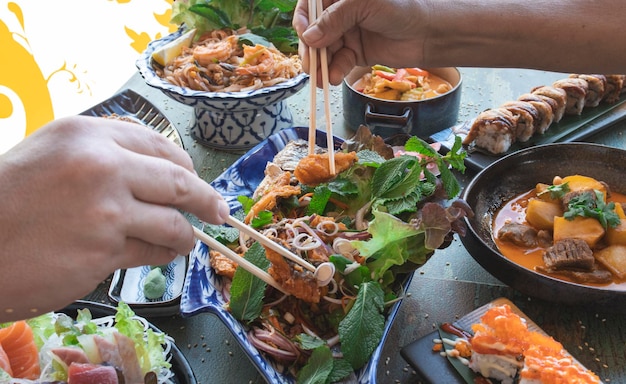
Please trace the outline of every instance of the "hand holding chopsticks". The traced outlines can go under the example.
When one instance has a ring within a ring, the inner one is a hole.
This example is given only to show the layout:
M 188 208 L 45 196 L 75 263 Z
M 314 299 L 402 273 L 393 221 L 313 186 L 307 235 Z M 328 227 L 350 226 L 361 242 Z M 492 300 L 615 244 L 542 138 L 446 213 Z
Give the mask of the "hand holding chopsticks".
M 319 51 L 320 66 L 321 70 L 324 105 L 324 112 L 326 125 L 327 143 L 327 148 L 329 156 L 329 170 L 331 175 L 335 175 L 334 144 L 332 129 L 332 121 L 330 112 L 329 93 L 329 79 L 327 50 L 324 46 Z M 309 139 L 309 154 L 313 154 L 316 140 L 316 101 L 317 61 L 318 53 L 314 48 L 309 47 L 309 58 L 310 67 L 309 69 L 311 93 L 310 98 L 310 116 Z M 320 15 L 323 10 L 322 0 L 308 0 L 309 12 L 309 23 L 313 23 Z

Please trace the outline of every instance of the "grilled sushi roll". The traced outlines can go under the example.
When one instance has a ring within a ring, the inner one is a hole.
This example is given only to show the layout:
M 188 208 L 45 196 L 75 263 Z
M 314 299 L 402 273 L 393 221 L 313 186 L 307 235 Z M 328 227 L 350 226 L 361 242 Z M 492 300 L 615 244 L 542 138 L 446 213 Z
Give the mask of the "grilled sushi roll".
M 536 125 L 539 120 L 539 114 L 536 108 L 531 103 L 517 100 L 519 101 L 511 101 L 504 103 L 501 107 L 508 109 L 513 115 L 518 117 L 516 129 L 516 140 L 522 142 L 526 142 L 533 136 L 536 131 Z
M 607 103 L 612 104 L 618 101 L 622 92 L 626 89 L 624 86 L 626 75 L 616 74 L 611 75 L 606 75 L 607 82 L 605 95 L 603 101 Z
M 463 144 L 468 145 L 473 144 L 494 154 L 500 154 L 506 152 L 516 140 L 516 130 L 519 117 L 514 115 L 510 110 L 501 107 L 501 108 L 488 109 L 480 113 L 474 121 L 466 138 L 464 139 Z
M 535 133 L 539 134 L 543 134 L 550 126 L 554 120 L 554 113 L 551 104 L 546 100 L 537 95 L 531 93 L 527 93 L 522 95 L 517 100 L 527 102 L 534 106 L 538 114 L 537 118 L 535 118 Z
M 562 118 L 565 112 L 566 105 L 567 101 L 567 93 L 563 89 L 550 86 L 540 86 L 531 90 L 531 93 L 540 97 L 550 103 L 553 109 L 554 118 L 553 121 L 554 123 L 558 123 Z
M 571 74 L 569 78 L 579 78 L 585 80 L 588 84 L 588 90 L 585 101 L 585 107 L 594 107 L 598 106 L 604 97 L 606 91 L 607 79 L 605 75 L 599 74 Z
M 580 115 L 585 105 L 587 95 L 589 87 L 587 81 L 579 78 L 566 78 L 555 81 L 553 84 L 554 87 L 563 89 L 567 95 L 567 100 L 565 110 L 565 115 Z

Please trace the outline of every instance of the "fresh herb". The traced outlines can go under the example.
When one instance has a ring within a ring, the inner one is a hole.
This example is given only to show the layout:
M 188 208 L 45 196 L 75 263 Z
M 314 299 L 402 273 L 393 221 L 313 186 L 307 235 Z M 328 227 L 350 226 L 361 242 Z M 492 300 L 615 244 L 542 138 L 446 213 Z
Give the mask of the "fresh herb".
M 362 367 L 367 361 L 379 343 L 382 336 L 385 319 L 383 313 L 384 303 L 383 299 L 384 295 L 383 291 L 378 283 L 374 282 L 368 282 L 361 285 L 355 302 L 347 316 L 340 322 L 339 329 L 339 335 L 341 342 L 343 356 L 351 365 L 355 369 Z
M 619 217 L 615 211 L 615 202 L 606 203 L 602 192 L 597 190 L 593 190 L 593 194 L 589 192 L 582 193 L 574 197 L 568 202 L 568 206 L 564 216 L 565 219 L 572 220 L 577 216 L 584 217 L 593 218 L 599 221 L 603 228 L 607 229 L 609 226 L 613 228 L 617 227 L 621 222 Z
M 562 184 L 552 185 L 549 186 L 544 190 L 537 194 L 540 196 L 549 193 L 551 199 L 556 200 L 563 198 L 570 190 L 568 181 Z
M 266 283 L 251 273 L 242 268 L 237 268 L 232 283 L 230 290 L 231 296 L 229 306 L 232 313 L 235 318 L 242 321 L 252 321 L 259 317 L 261 313 Z M 261 244 L 255 242 L 248 250 L 244 256 L 244 258 L 263 270 L 267 271 L 270 265 L 269 261 L 265 258 L 265 250 Z
M 291 25 L 293 14 L 297 0 L 191 0 L 183 1 L 179 0 L 173 2 L 171 22 L 178 25 L 184 24 L 189 29 L 197 29 L 196 37 L 207 31 L 229 28 L 235 30 L 245 27 L 251 31 L 246 39 L 250 40 L 252 34 L 271 42 L 276 48 L 285 53 L 297 53 L 298 37 Z

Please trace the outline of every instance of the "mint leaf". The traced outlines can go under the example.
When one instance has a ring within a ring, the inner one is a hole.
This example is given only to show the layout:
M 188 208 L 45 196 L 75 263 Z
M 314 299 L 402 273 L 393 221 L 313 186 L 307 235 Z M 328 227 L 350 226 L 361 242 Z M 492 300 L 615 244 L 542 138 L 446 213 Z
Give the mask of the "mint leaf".
M 250 226 L 254 228 L 260 228 L 266 225 L 273 223 L 273 214 L 271 211 L 266 210 L 259 212 L 257 216 L 251 219 Z
M 411 169 L 417 162 L 417 158 L 413 156 L 403 155 L 389 160 L 382 164 L 375 171 L 371 181 L 371 187 L 374 197 L 384 196 L 387 192 L 393 189 L 406 178 L 407 170 Z
M 378 283 L 374 282 L 368 282 L 361 285 L 354 304 L 346 316 L 339 324 L 339 335 L 341 343 L 341 349 L 344 357 L 355 370 L 360 368 L 366 363 L 373 352 L 380 342 L 382 337 L 385 319 L 383 314 L 384 304 L 384 294 L 382 289 Z
M 318 337 L 312 336 L 306 333 L 302 333 L 295 337 L 302 349 L 308 350 L 312 350 L 317 348 L 326 344 L 326 342 Z
M 322 184 L 317 186 L 314 190 L 314 192 L 309 204 L 307 211 L 307 215 L 317 214 L 322 215 L 323 214 L 327 204 L 332 192 L 327 186 Z
M 328 346 L 322 346 L 315 349 L 305 365 L 298 374 L 297 381 L 300 384 L 326 384 L 333 368 L 333 356 Z
M 358 162 L 360 164 L 374 167 L 378 167 L 378 166 L 387 160 L 377 152 L 370 150 L 362 150 L 357 152 Z
M 433 158 L 440 156 L 436 150 L 426 142 L 422 139 L 415 136 L 411 136 L 404 145 L 405 151 L 410 152 L 415 152 L 428 157 Z
M 241 321 L 251 321 L 259 317 L 261 313 L 266 285 L 267 284 L 246 270 L 238 267 L 233 278 L 230 290 L 231 296 L 229 305 L 231 312 L 235 318 Z M 244 258 L 263 270 L 267 271 L 270 265 L 265 255 L 265 250 L 261 244 L 254 242 L 245 254 Z

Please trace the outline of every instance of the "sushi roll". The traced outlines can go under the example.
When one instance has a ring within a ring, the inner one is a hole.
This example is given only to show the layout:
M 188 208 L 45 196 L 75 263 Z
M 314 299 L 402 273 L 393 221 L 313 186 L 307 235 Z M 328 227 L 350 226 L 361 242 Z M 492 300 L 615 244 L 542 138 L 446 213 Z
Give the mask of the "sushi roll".
M 516 129 L 516 140 L 520 142 L 526 142 L 533 136 L 536 130 L 536 125 L 539 120 L 539 114 L 536 108 L 531 103 L 517 100 L 519 101 L 510 101 L 505 103 L 501 106 L 509 111 L 518 118 Z
M 587 81 L 579 78 L 566 78 L 555 81 L 553 84 L 554 87 L 563 89 L 567 95 L 567 100 L 565 110 L 565 115 L 580 115 L 585 105 L 587 95 L 589 87 Z
M 481 317 L 480 322 L 472 326 L 473 336 L 470 340 L 470 344 L 472 352 L 469 364 L 469 368 L 484 377 L 498 380 L 503 384 L 514 384 L 519 371 L 524 367 L 524 358 L 523 354 L 526 344 L 523 337 L 527 331 L 527 326 L 524 320 L 512 312 L 510 306 L 503 305 L 491 308 Z
M 565 90 L 551 86 L 540 86 L 532 89 L 531 92 L 532 94 L 536 95 L 545 100 L 552 106 L 553 110 L 554 117 L 553 122 L 558 123 L 562 118 L 564 114 L 567 101 L 567 95 Z
M 506 152 L 515 141 L 518 118 L 505 108 L 494 108 L 485 110 L 479 114 L 472 124 L 468 134 L 464 139 L 463 144 L 468 145 L 472 144 L 477 147 L 482 148 L 493 154 L 500 154 Z
M 585 107 L 594 107 L 598 106 L 604 97 L 606 91 L 607 79 L 605 75 L 597 74 L 571 74 L 569 78 L 579 78 L 585 80 L 588 84 L 588 90 L 585 101 Z
M 543 134 L 550 126 L 554 120 L 554 113 L 551 104 L 546 100 L 537 95 L 531 93 L 527 93 L 520 96 L 517 100 L 527 102 L 533 105 L 537 111 L 538 116 L 535 120 L 535 133 L 539 134 Z
M 547 384 L 560 383 L 597 384 L 602 383 L 597 375 L 580 364 L 563 348 L 562 344 L 545 334 L 540 332 L 530 330 L 525 319 L 513 312 L 508 304 L 490 307 L 481 317 L 479 322 L 471 326 L 474 334 L 470 339 L 471 356 L 468 367 L 485 378 L 498 380 L 503 384 Z
M 607 83 L 607 87 L 603 101 L 610 104 L 616 103 L 619 99 L 622 93 L 626 89 L 624 86 L 626 75 L 616 74 L 611 75 L 606 75 Z

